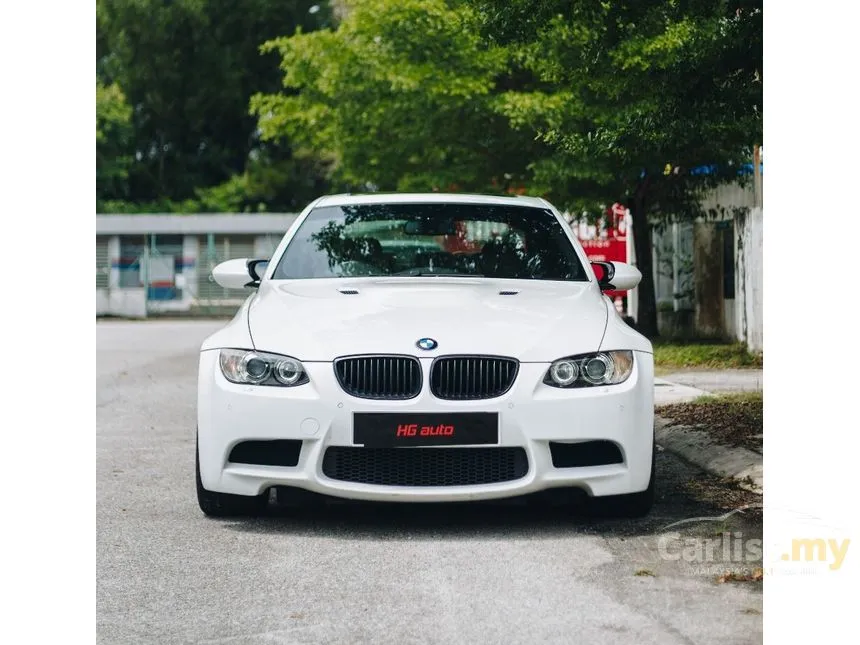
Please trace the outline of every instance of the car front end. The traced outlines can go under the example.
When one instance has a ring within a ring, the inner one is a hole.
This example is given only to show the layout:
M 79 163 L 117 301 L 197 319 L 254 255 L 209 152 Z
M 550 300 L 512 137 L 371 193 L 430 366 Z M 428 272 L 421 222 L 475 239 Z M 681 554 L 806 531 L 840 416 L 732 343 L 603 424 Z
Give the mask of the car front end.
M 625 324 L 604 295 L 593 273 L 571 280 L 540 280 L 480 275 L 398 275 L 322 276 L 311 279 L 281 276 L 274 265 L 228 326 L 206 341 L 200 355 L 198 386 L 198 489 L 216 512 L 223 500 L 262 499 L 272 487 L 288 487 L 341 498 L 372 501 L 439 502 L 499 499 L 555 489 L 576 489 L 593 498 L 628 498 L 653 492 L 653 357 L 650 343 Z M 290 244 L 290 233 L 275 256 Z
M 654 358 L 647 352 L 632 352 L 632 370 L 622 384 L 573 388 L 554 387 L 545 382 L 552 363 L 518 362 L 508 357 L 378 355 L 345 357 L 335 362 L 302 362 L 308 382 L 298 387 L 261 386 L 228 381 L 221 368 L 222 349 L 201 353 L 199 421 L 208 434 L 200 472 L 207 489 L 240 495 L 258 495 L 273 486 L 292 486 L 343 498 L 386 501 L 456 501 L 510 497 L 557 487 L 578 487 L 591 496 L 617 495 L 646 489 L 650 473 L 653 407 L 652 383 Z M 476 398 L 481 388 L 506 391 L 491 398 Z M 351 376 L 339 380 L 338 366 Z M 504 372 L 514 375 L 509 383 L 503 379 Z M 367 428 L 378 427 L 378 437 Z

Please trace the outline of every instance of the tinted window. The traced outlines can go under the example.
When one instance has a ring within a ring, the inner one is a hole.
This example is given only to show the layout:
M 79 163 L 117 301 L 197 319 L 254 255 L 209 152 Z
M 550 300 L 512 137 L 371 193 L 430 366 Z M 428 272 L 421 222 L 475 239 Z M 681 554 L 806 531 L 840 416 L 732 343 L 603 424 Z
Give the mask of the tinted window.
M 533 207 L 457 204 L 372 204 L 316 208 L 303 223 L 290 243 L 273 275 L 274 279 L 386 276 L 444 275 L 549 280 L 587 280 L 584 270 L 560 223 L 550 211 Z

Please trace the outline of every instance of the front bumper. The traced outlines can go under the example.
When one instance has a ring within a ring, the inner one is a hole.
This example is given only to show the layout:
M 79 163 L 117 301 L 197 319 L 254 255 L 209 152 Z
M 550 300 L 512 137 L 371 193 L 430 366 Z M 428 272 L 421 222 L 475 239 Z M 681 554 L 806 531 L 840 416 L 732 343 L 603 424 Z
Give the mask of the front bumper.
M 355 398 L 345 393 L 337 382 L 331 362 L 304 362 L 311 382 L 294 388 L 239 385 L 226 381 L 218 364 L 218 349 L 200 353 L 198 392 L 198 442 L 201 481 L 208 491 L 254 496 L 273 486 L 291 486 L 342 498 L 385 501 L 464 501 L 511 497 L 558 487 L 579 487 L 592 497 L 645 491 L 650 478 L 653 443 L 653 355 L 635 351 L 634 371 L 624 384 L 567 390 L 550 387 L 542 383 L 549 363 L 522 363 L 514 386 L 500 398 L 474 401 L 448 401 L 437 399 L 428 390 L 430 359 L 421 358 L 425 387 L 417 398 L 404 401 L 380 401 Z M 321 469 L 326 449 L 331 446 L 353 446 L 352 416 L 354 412 L 461 412 L 486 411 L 499 413 L 499 445 L 522 447 L 528 456 L 528 473 L 515 481 L 464 486 L 390 486 L 350 482 L 328 478 Z M 245 440 L 301 439 L 302 445 L 298 464 L 293 467 L 229 463 L 228 458 L 233 447 Z M 597 466 L 554 468 L 548 443 L 608 440 L 618 445 L 624 462 Z

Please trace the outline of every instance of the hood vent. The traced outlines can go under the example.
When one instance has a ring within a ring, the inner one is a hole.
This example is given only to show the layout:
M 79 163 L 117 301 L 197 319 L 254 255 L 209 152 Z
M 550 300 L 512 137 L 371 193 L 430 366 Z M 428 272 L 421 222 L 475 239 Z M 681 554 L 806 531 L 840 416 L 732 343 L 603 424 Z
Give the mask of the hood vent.
M 341 294 L 346 295 L 357 295 L 359 294 L 359 290 L 350 288 L 339 288 L 338 290 Z
M 499 291 L 499 295 L 505 296 L 509 296 L 518 295 L 519 291 L 513 290 L 501 290 L 503 291 Z

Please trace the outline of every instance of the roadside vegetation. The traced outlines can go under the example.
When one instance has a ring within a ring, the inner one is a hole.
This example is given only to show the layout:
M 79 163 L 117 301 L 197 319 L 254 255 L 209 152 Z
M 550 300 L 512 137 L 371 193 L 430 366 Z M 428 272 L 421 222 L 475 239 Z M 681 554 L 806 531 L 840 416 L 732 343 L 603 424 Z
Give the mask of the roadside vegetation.
M 665 373 L 666 369 L 687 368 L 702 368 L 719 369 L 742 368 L 763 368 L 763 356 L 759 353 L 752 353 L 742 344 L 736 343 L 732 344 L 709 341 L 698 342 L 694 341 L 660 340 L 654 340 L 654 351 L 655 367 Z

